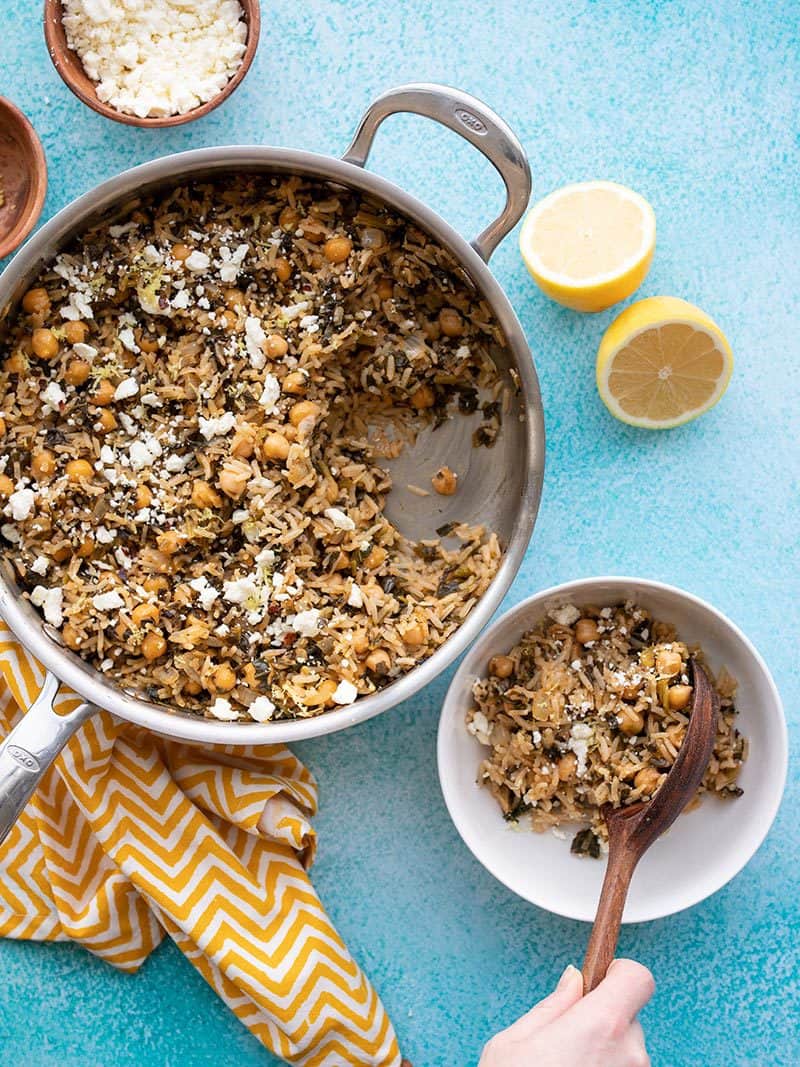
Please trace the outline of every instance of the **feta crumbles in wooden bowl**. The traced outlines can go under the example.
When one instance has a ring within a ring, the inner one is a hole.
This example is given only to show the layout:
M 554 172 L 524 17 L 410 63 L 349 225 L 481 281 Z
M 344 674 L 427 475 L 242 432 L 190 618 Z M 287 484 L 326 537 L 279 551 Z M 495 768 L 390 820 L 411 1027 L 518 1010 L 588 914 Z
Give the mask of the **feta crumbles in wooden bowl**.
M 193 0 L 179 6 L 167 0 L 127 0 L 119 4 L 108 0 L 45 0 L 44 29 L 48 50 L 58 73 L 77 97 L 103 116 L 131 125 L 157 127 L 177 125 L 205 115 L 229 96 L 243 79 L 254 58 L 260 31 L 260 8 L 258 0 Z

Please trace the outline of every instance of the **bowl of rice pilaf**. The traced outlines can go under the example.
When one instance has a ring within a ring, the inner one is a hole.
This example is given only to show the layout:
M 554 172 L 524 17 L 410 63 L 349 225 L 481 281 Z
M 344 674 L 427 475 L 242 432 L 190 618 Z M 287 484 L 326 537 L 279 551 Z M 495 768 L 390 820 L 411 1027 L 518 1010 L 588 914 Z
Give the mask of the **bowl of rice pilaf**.
M 481 486 L 502 480 L 492 464 L 504 463 L 503 422 L 519 435 L 519 376 L 499 370 L 492 354 L 504 346 L 504 336 L 490 308 L 445 249 L 407 219 L 357 191 L 308 178 L 247 174 L 187 183 L 140 197 L 133 210 L 80 234 L 33 278 L 2 341 L 0 468 L 3 550 L 18 589 L 40 613 L 51 637 L 115 685 L 140 699 L 208 719 L 249 723 L 313 718 L 376 693 L 412 671 L 447 642 L 487 591 L 503 561 L 502 534 L 476 519 Z M 417 455 L 414 484 L 400 487 L 418 506 L 387 511 L 393 461 Z M 421 437 L 436 445 L 425 461 L 413 450 Z M 451 431 L 466 447 L 446 452 Z M 422 515 L 428 525 L 409 532 L 408 521 Z
M 624 914 L 627 923 L 657 918 L 688 907 L 719 889 L 746 864 L 768 832 L 781 798 L 787 767 L 786 727 L 779 695 L 761 657 L 735 625 L 706 603 L 673 587 L 638 579 L 602 578 L 577 581 L 533 596 L 503 616 L 473 646 L 451 684 L 441 715 L 438 743 L 439 774 L 447 806 L 461 836 L 480 862 L 517 894 L 556 913 L 589 921 L 594 917 L 608 845 L 604 811 L 648 801 L 663 783 L 680 749 L 689 720 L 693 695 L 687 661 L 694 656 L 705 667 L 721 704 L 714 752 L 697 795 L 667 834 L 646 854 L 634 879 Z

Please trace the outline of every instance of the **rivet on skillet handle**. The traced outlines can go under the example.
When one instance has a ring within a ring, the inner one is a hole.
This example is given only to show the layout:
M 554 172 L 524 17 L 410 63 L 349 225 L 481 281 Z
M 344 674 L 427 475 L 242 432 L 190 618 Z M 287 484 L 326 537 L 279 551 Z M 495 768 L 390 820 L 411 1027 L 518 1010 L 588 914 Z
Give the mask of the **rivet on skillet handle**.
M 59 689 L 59 681 L 52 675 L 47 675 L 41 692 L 26 714 L 0 745 L 0 844 L 5 839 L 47 770 L 76 729 L 98 709 L 84 703 L 68 713 L 55 713 L 53 703 Z
M 363 167 L 366 163 L 377 128 L 387 117 L 399 113 L 412 113 L 433 119 L 457 133 L 480 150 L 499 172 L 506 186 L 507 198 L 503 212 L 470 244 L 486 263 L 496 247 L 518 222 L 527 207 L 531 191 L 531 176 L 528 162 L 521 144 L 509 127 L 488 107 L 470 95 L 450 87 L 420 83 L 398 87 L 379 96 L 366 112 L 351 143 L 343 157 L 344 161 Z

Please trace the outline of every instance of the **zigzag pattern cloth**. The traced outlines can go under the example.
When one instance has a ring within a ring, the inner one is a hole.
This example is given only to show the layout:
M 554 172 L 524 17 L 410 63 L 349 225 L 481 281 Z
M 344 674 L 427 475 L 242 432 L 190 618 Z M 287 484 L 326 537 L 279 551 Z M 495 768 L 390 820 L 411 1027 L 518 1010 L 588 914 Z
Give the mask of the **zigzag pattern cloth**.
M 100 712 L 80 728 L 53 766 L 0 850 L 0 936 L 41 941 L 75 941 L 120 970 L 135 973 L 167 933 L 244 1025 L 277 1057 L 302 1067 L 400 1067 L 400 1055 L 392 1025 L 378 997 L 329 920 L 307 875 L 316 842 L 309 818 L 316 812 L 317 794 L 313 777 L 288 749 L 278 746 L 192 746 L 162 738 Z M 0 732 L 4 737 L 38 693 L 45 677 L 42 666 L 20 648 L 7 628 L 0 624 Z M 64 688 L 58 699 L 75 704 L 75 696 Z

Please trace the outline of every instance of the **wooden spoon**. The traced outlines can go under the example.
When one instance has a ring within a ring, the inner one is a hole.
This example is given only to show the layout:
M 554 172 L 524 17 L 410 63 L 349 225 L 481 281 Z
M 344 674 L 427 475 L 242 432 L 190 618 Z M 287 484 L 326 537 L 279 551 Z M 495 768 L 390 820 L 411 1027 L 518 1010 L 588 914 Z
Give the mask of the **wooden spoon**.
M 686 734 L 673 766 L 652 800 L 624 808 L 606 809 L 604 815 L 609 831 L 608 862 L 595 920 L 583 965 L 584 991 L 588 993 L 602 981 L 615 954 L 627 892 L 637 863 L 656 839 L 668 829 L 697 791 L 713 752 L 719 709 L 719 700 L 702 668 L 692 659 L 690 665 L 694 690 L 692 708 Z

